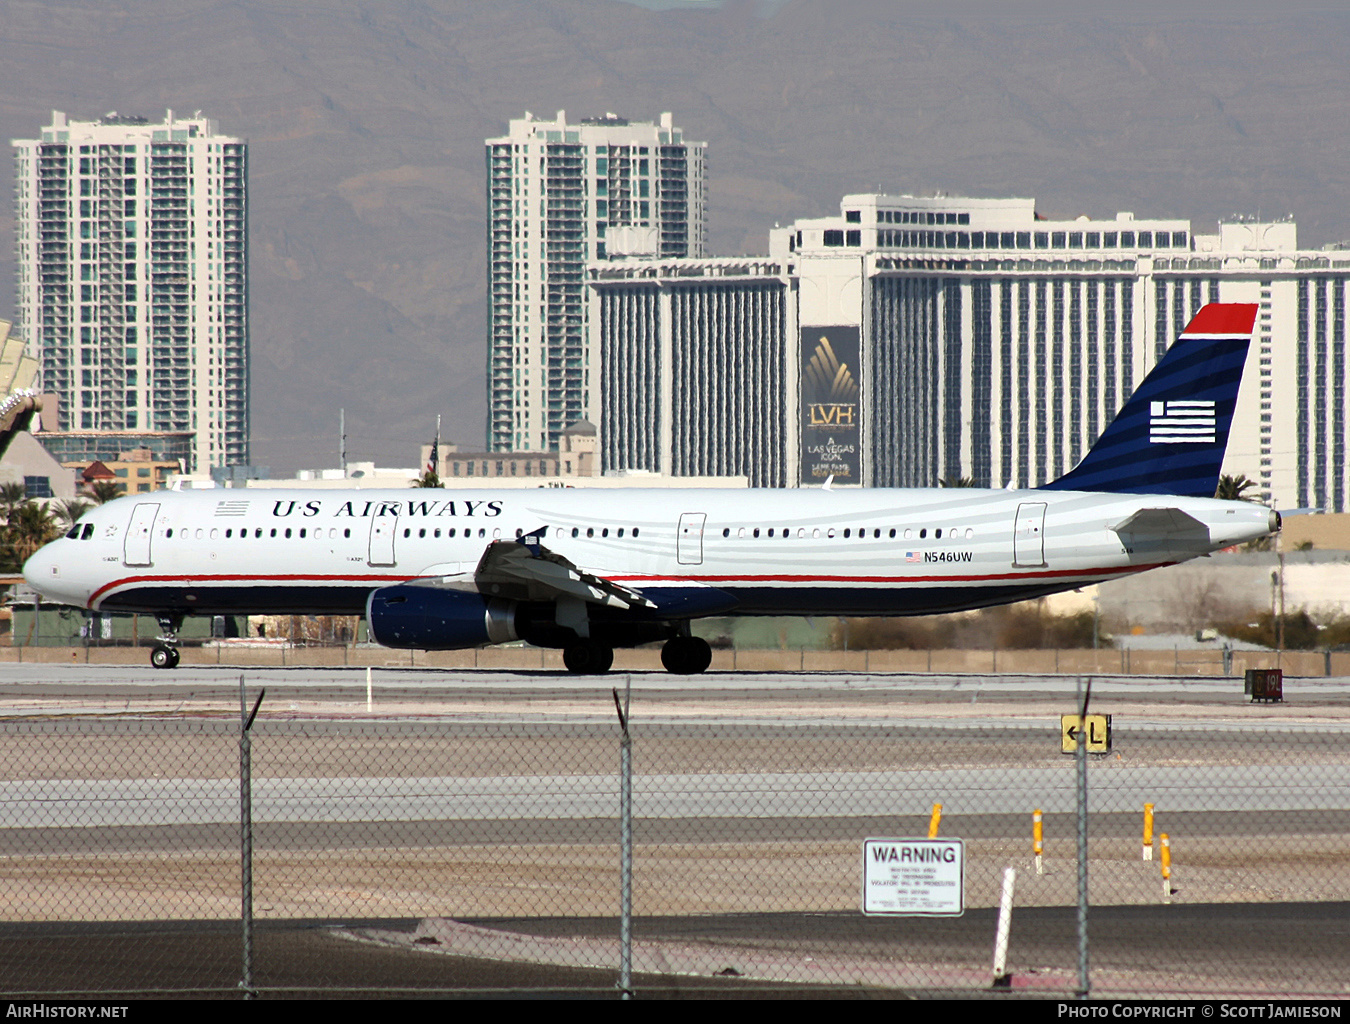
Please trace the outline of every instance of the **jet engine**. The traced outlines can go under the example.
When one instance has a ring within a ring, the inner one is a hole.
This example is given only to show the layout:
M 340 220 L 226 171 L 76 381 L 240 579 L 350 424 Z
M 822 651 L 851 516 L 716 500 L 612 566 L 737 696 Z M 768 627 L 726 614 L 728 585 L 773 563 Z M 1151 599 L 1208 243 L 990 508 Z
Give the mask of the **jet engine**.
M 385 647 L 426 650 L 456 650 L 518 640 L 515 602 L 488 598 L 478 593 L 402 584 L 374 590 L 368 597 L 366 615 L 371 638 Z

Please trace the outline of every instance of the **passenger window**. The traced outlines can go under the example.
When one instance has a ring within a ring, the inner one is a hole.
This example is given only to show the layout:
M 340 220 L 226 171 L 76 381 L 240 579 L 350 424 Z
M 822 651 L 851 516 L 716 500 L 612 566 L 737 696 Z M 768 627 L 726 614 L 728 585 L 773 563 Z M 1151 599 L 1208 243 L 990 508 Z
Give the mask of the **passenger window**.
M 572 537 L 575 538 L 579 537 L 579 528 L 572 528 Z
M 730 528 L 724 528 L 723 533 L 723 538 L 728 538 L 730 534 Z
M 286 539 L 290 539 L 292 535 L 292 528 L 285 528 L 284 534 Z
M 941 539 L 942 535 L 942 529 L 938 527 L 935 531 L 935 539 Z
M 594 528 L 587 528 L 586 535 L 589 539 L 594 537 Z
M 639 528 L 634 527 L 632 531 L 632 536 L 636 538 L 639 534 Z
M 892 527 L 889 531 L 889 536 L 892 540 L 896 537 L 896 529 Z
M 625 532 L 624 528 L 618 528 L 617 536 L 620 538 L 624 538 L 624 532 Z
M 478 532 L 479 539 L 486 537 L 486 532 L 485 528 L 480 528 Z
M 419 528 L 419 538 L 425 538 L 426 532 L 425 528 Z
M 744 539 L 745 535 L 745 528 L 739 528 L 737 532 L 738 539 Z
M 344 528 L 343 533 L 344 538 L 350 538 L 351 533 L 350 528 Z
M 846 539 L 850 538 L 851 532 L 849 528 L 845 528 L 843 532 L 843 537 Z
M 927 532 L 926 528 L 922 528 L 919 532 L 920 539 L 926 538 Z
M 501 531 L 499 528 L 495 528 L 492 535 L 494 539 L 499 539 L 501 535 Z
M 608 538 L 608 528 L 603 528 L 601 534 L 602 538 Z
M 835 531 L 834 528 L 829 528 L 827 531 L 827 538 L 833 539 L 835 535 Z
M 299 530 L 299 536 L 302 540 L 307 536 L 305 527 Z

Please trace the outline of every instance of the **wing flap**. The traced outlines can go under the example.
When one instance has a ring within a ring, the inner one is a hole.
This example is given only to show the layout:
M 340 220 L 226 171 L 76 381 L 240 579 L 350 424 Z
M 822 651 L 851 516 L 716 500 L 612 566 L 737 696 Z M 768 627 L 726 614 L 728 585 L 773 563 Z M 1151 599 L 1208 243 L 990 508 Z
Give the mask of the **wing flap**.
M 640 609 L 654 610 L 656 605 L 640 593 L 584 571 L 564 557 L 545 548 L 535 533 L 514 541 L 496 540 L 486 548 L 474 574 L 474 582 L 479 592 L 493 596 L 522 601 L 552 601 L 568 597 L 621 610 Z

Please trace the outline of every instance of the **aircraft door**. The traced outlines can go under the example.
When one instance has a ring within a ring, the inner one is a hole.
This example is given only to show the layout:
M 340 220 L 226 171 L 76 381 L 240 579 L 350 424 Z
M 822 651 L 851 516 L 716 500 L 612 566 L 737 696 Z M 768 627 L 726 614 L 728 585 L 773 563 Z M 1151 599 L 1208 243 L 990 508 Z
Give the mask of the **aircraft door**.
M 1016 517 L 1014 543 L 1014 567 L 1042 567 L 1046 565 L 1044 554 L 1044 526 L 1047 503 L 1039 502 L 1020 503 Z
M 151 542 L 154 526 L 160 505 L 156 503 L 139 503 L 134 507 L 124 541 L 124 564 L 128 566 L 151 566 Z
M 677 560 L 679 564 L 692 565 L 703 564 L 703 531 L 706 518 L 706 513 L 685 513 L 680 516 L 677 539 Z
M 395 550 L 395 536 L 398 516 L 391 514 L 376 514 L 371 521 L 368 564 L 372 566 L 392 566 L 396 565 Z

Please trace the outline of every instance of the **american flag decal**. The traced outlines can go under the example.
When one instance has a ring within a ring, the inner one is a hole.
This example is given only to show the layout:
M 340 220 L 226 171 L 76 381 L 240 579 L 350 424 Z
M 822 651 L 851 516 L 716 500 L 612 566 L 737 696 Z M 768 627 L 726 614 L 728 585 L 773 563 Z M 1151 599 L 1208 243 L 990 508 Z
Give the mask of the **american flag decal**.
M 905 559 L 907 563 L 917 563 L 921 561 L 921 556 L 920 552 L 908 551 L 905 554 Z
M 248 500 L 226 500 L 218 502 L 214 515 L 217 517 L 228 516 L 242 516 L 246 515 L 249 503 Z
M 1216 408 L 1214 400 L 1170 400 L 1150 402 L 1150 442 L 1157 444 L 1216 444 Z

